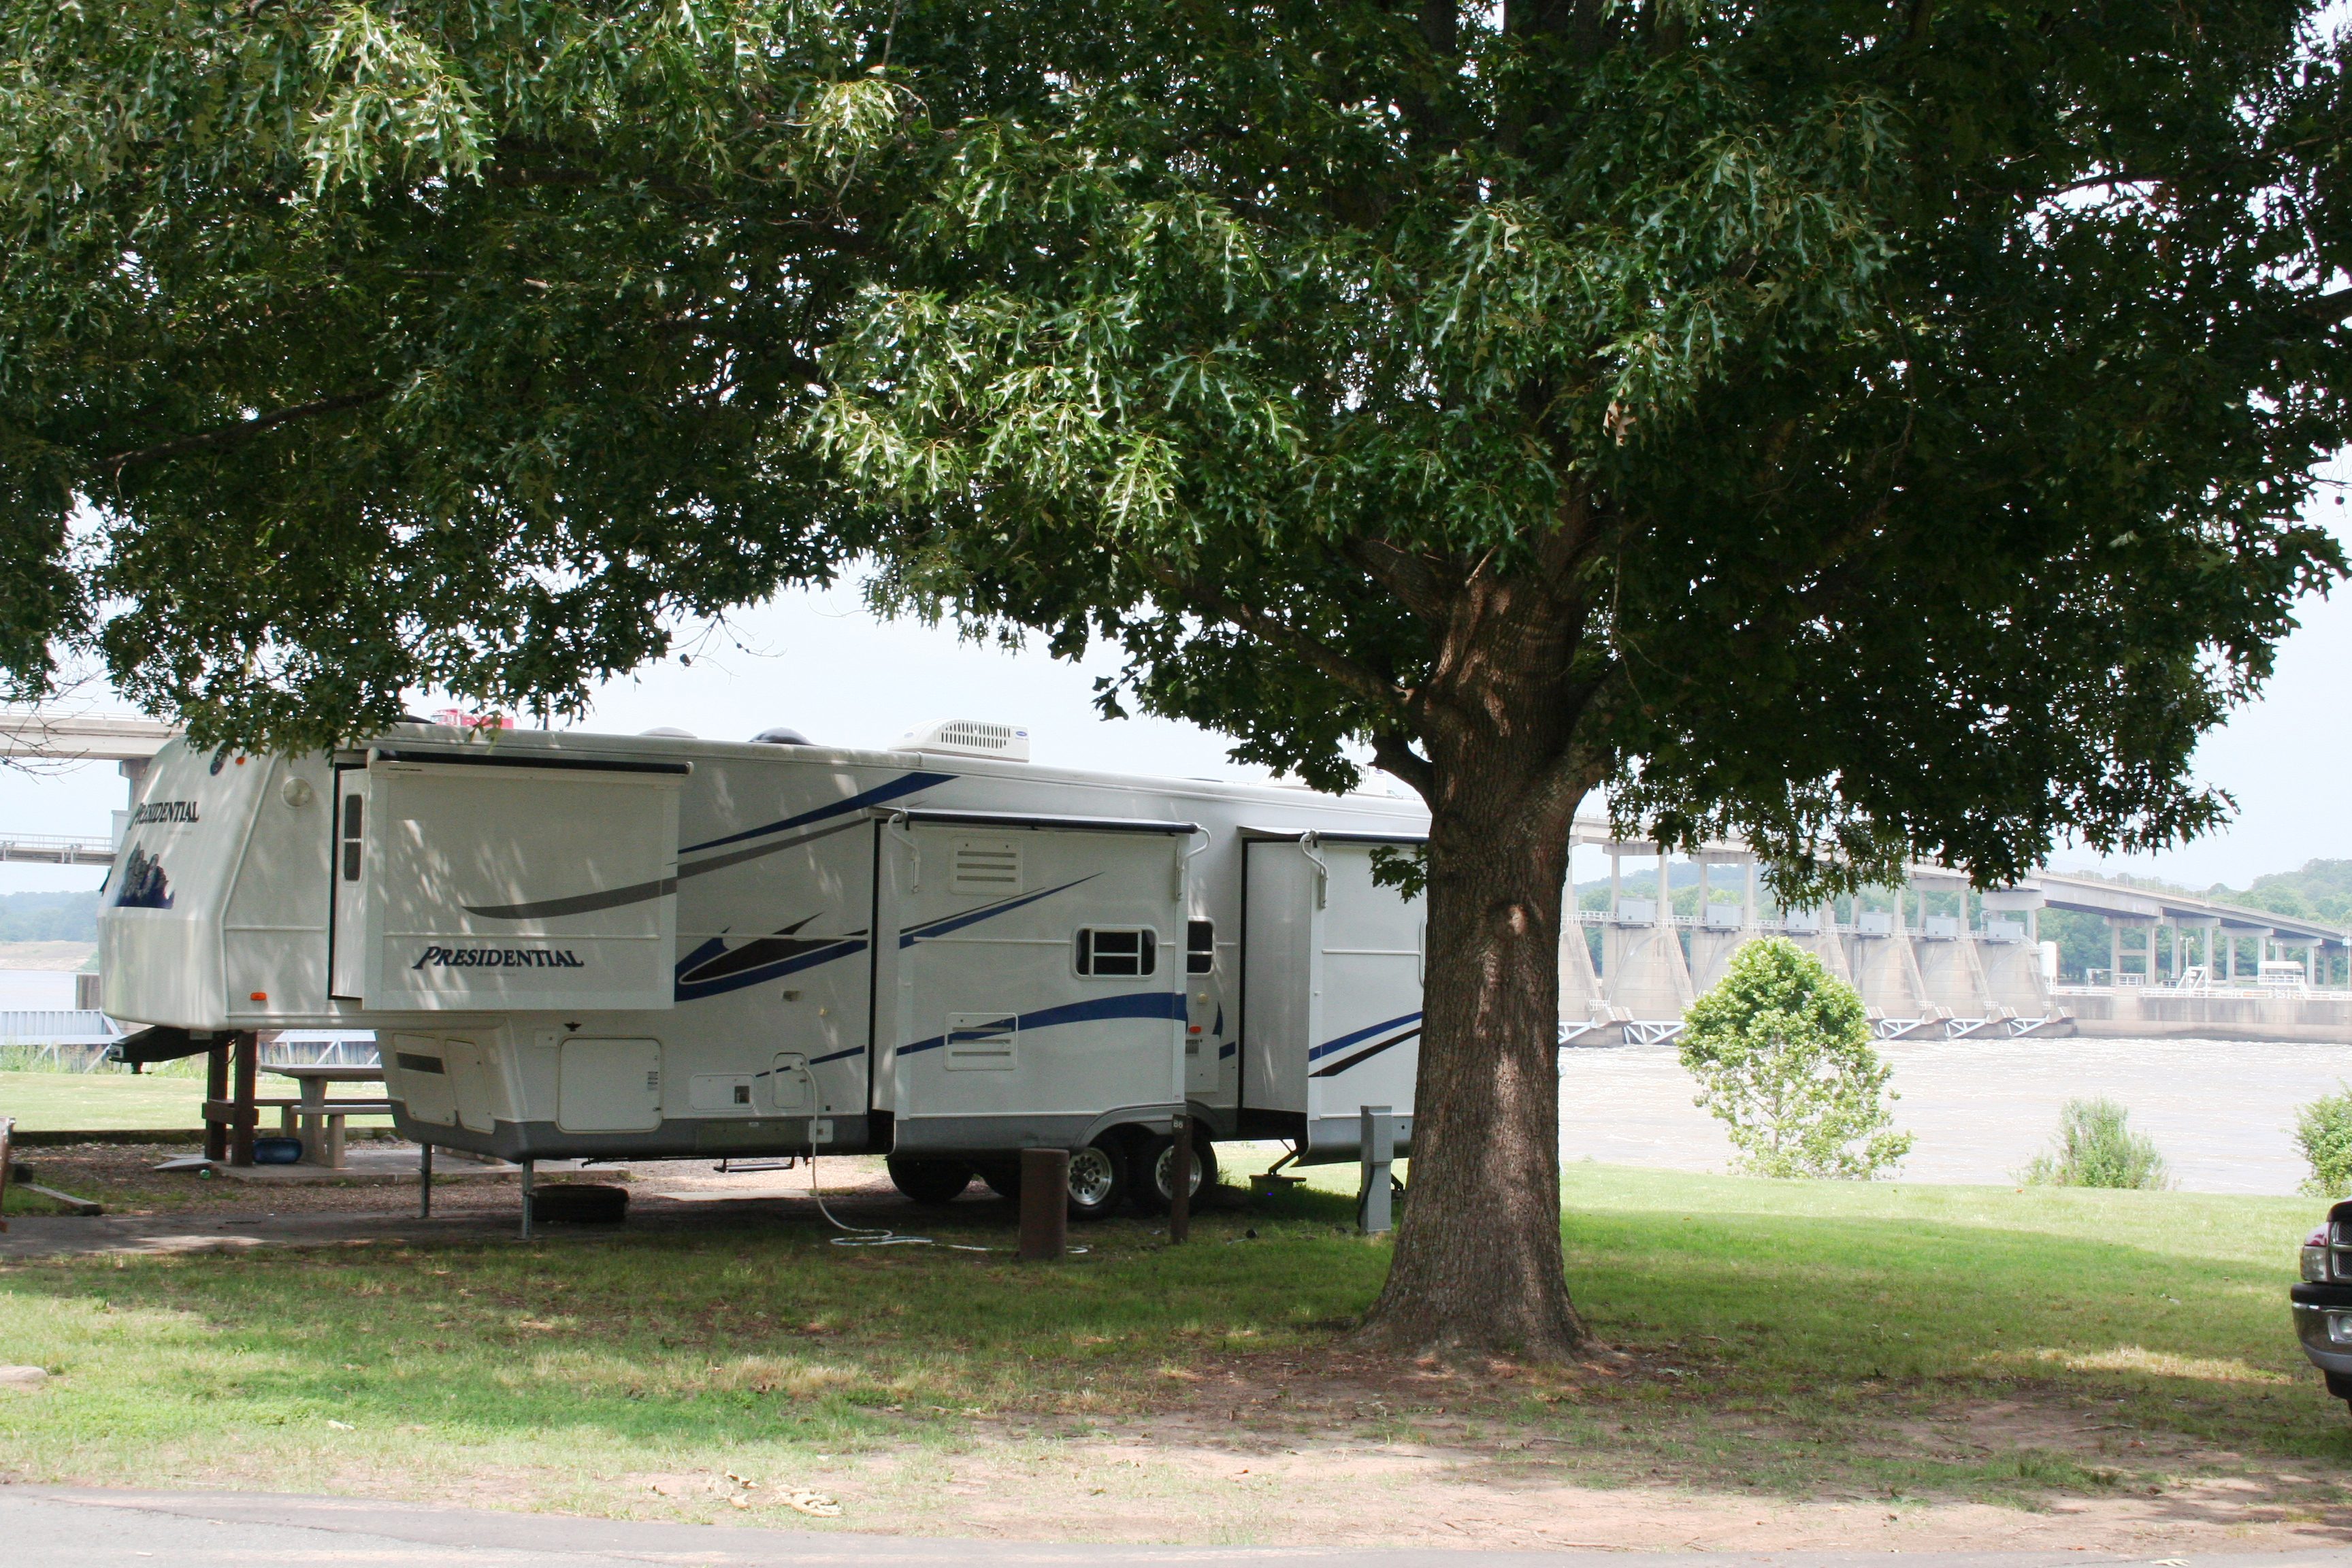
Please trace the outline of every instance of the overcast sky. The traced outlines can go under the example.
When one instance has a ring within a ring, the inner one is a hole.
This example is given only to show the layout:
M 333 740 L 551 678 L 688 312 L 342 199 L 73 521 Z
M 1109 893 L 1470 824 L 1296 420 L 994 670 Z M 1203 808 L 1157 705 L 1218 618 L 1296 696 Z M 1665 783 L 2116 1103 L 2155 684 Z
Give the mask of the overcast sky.
M 742 615 L 732 632 L 604 689 L 584 729 L 623 733 L 671 724 L 709 738 L 745 739 L 772 725 L 791 725 L 822 743 L 886 747 L 916 723 L 955 716 L 1027 724 L 1036 761 L 1110 771 L 1236 780 L 1264 776 L 1228 761 L 1223 739 L 1185 724 L 1141 718 L 1106 722 L 1093 710 L 1093 679 L 1116 666 L 1101 655 L 1074 668 L 1033 648 L 1009 653 L 911 623 L 876 623 L 850 590 L 792 595 Z M 2218 881 L 2241 887 L 2261 873 L 2294 868 L 2311 858 L 2352 858 L 2352 813 L 2345 810 L 2352 761 L 2345 689 L 2352 671 L 2352 592 L 2307 603 L 2266 695 L 2210 739 L 2198 755 L 2198 776 L 2236 796 L 2240 816 L 2224 834 L 2134 862 L 2103 862 L 2081 851 L 2061 850 L 2053 866 L 2149 871 L 2199 889 Z M 36 773 L 0 770 L 0 832 L 104 836 L 125 792 L 112 763 Z M 0 864 L 0 890 L 96 887 L 100 869 Z M 1580 879 L 1606 864 L 1589 854 L 1576 868 Z M 1376 773 L 1371 788 L 1391 787 Z

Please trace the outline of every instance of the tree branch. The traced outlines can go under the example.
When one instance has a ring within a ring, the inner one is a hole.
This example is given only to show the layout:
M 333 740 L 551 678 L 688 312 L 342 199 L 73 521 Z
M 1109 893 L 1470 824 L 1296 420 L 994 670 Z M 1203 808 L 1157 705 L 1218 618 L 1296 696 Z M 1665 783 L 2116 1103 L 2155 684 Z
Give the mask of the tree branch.
M 1394 775 L 1433 804 L 1436 783 L 1436 771 L 1432 763 L 1412 750 L 1409 741 L 1401 731 L 1381 731 L 1371 736 L 1373 758 L 1377 765 Z
M 1425 555 L 1402 550 L 1381 539 L 1351 538 L 1341 541 L 1339 553 L 1398 597 L 1413 615 L 1426 621 L 1441 623 L 1446 618 L 1445 586 Z
M 1243 604 L 1156 563 L 1145 563 L 1142 567 L 1148 576 L 1181 599 L 1281 646 L 1349 689 L 1391 711 L 1402 713 L 1409 703 L 1408 694 L 1376 671 L 1266 613 Z
M 127 466 L 164 458 L 202 448 L 235 444 L 285 423 L 372 404 L 390 395 L 391 388 L 383 387 L 296 405 L 140 448 L 130 449 L 101 460 L 100 467 L 110 473 L 118 473 Z

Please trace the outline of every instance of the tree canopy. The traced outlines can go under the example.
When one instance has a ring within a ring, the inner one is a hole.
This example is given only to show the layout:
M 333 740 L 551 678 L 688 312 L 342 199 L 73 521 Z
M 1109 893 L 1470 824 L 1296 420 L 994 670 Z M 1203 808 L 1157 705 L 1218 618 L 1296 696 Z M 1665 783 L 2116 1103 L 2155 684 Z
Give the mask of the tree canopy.
M 779 0 L 281 0 L 0 3 L 1 661 L 29 696 L 78 648 L 135 697 L 209 735 L 308 746 L 385 721 L 411 684 L 553 710 L 663 647 L 665 625 L 877 558 L 882 605 L 1126 650 L 1127 674 L 1104 695 L 1233 733 L 1242 755 L 1341 788 L 1365 752 L 1431 803 L 1429 979 L 1412 1205 L 1380 1323 L 1398 1337 L 1559 1350 L 1578 1332 L 1559 1279 L 1551 1032 L 1568 818 L 1600 786 L 1628 830 L 1677 844 L 1738 831 L 1799 884 L 1867 881 L 1906 856 L 2011 878 L 2060 838 L 2133 849 L 2208 828 L 2227 805 L 2188 776 L 2194 742 L 2263 679 L 2295 599 L 2345 570 L 2334 539 L 2302 520 L 2317 464 L 2345 442 L 2345 77 L 2313 0 L 2019 7 L 1996 0 L 1416 0 L 824 5 Z

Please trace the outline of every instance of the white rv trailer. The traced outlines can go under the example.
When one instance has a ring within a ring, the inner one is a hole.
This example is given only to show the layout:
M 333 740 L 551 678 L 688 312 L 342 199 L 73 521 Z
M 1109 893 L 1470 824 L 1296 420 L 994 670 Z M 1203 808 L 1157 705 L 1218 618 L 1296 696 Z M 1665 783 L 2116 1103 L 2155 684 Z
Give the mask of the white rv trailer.
M 952 1195 L 975 1172 L 1000 1177 L 1024 1146 L 1072 1150 L 1074 1208 L 1107 1210 L 1159 1172 L 1180 1102 L 1209 1139 L 1287 1139 L 1304 1163 L 1354 1159 L 1360 1107 L 1388 1105 L 1408 1140 L 1421 1015 L 1422 906 L 1371 880 L 1373 850 L 1422 839 L 1426 815 L 1393 798 L 1093 773 L 1029 765 L 1022 731 L 959 721 L 911 735 L 901 752 L 855 752 L 812 745 L 402 726 L 365 747 L 301 759 L 166 747 L 151 768 L 101 910 L 105 1011 L 203 1039 L 237 1031 L 360 1026 L 374 1029 L 397 1125 L 408 1138 L 517 1160 L 879 1152 L 910 1195 Z

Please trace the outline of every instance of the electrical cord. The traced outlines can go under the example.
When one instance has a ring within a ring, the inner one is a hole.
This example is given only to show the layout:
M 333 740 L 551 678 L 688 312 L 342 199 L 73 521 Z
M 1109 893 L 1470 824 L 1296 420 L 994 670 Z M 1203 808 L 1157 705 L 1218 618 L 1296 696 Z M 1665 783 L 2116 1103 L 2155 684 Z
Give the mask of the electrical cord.
M 813 1137 L 808 1162 L 812 1194 L 823 1216 L 837 1229 L 847 1234 L 830 1238 L 834 1247 L 943 1246 L 955 1250 L 991 1252 L 1003 1249 L 961 1244 L 941 1243 L 929 1237 L 900 1237 L 888 1228 L 851 1226 L 831 1214 L 824 1200 L 817 1173 L 817 1145 Z

